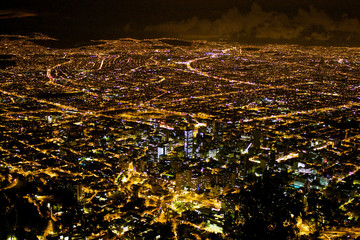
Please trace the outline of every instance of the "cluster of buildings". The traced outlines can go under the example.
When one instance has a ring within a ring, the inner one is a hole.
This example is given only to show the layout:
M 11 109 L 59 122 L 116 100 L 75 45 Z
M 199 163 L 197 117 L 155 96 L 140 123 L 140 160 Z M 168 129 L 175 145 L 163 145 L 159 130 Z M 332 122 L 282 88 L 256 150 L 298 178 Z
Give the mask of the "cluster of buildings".
M 157 238 L 167 238 L 156 224 L 170 224 L 174 237 L 189 230 L 201 236 L 214 233 L 218 237 L 226 237 L 227 217 L 245 206 L 229 195 L 238 193 L 269 175 L 286 176 L 278 187 L 286 195 L 294 191 L 301 195 L 304 206 L 308 204 L 306 199 L 312 191 L 325 198 L 335 199 L 339 206 L 336 210 L 344 217 L 335 221 L 338 225 L 352 225 L 359 219 L 360 181 L 359 79 L 356 73 L 359 68 L 359 53 L 356 49 L 273 45 L 253 47 L 246 47 L 233 43 L 197 42 L 182 45 L 181 41 L 149 40 L 141 41 L 130 39 L 103 42 L 99 45 L 70 49 L 50 49 L 33 44 L 24 37 L 13 41 L 3 35 L 0 53 L 17 63 L 13 66 L 7 66 L 0 70 L 0 151 L 1 189 L 16 191 L 16 181 L 38 183 L 39 187 L 28 193 L 20 187 L 19 194 L 27 197 L 52 224 L 42 235 L 65 238 L 84 236 L 88 234 L 101 237 L 111 233 L 119 237 L 131 234 L 146 236 L 153 232 Z M 64 191 L 73 196 L 73 202 L 66 204 L 62 198 L 56 198 L 58 191 Z M 323 227 L 337 227 L 323 220 Z

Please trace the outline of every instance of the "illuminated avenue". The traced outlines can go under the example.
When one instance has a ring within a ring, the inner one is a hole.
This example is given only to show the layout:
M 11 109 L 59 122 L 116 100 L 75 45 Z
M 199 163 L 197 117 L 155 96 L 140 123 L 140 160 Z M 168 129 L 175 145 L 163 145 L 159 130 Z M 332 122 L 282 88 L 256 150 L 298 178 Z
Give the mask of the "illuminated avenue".
M 46 47 L 46 43 L 56 41 L 43 36 L 31 37 L 2 35 L 0 47 L 0 200 L 1 216 L 0 239 L 265 239 L 333 239 L 348 236 L 354 239 L 360 236 L 359 220 L 360 188 L 359 125 L 360 49 L 340 47 L 311 47 L 292 45 L 247 46 L 227 42 L 185 41 L 174 39 L 152 39 L 144 40 L 126 39 L 101 41 L 92 45 L 66 49 Z

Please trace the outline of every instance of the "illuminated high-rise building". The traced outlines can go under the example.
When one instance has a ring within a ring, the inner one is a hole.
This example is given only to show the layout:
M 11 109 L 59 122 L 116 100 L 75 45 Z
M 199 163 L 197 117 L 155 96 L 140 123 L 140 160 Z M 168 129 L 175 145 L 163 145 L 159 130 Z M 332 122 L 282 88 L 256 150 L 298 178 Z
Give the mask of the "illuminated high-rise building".
M 193 156 L 193 129 L 187 127 L 184 133 L 185 134 L 184 139 L 184 156 L 188 158 L 192 158 Z
M 157 155 L 158 159 L 162 156 L 166 155 L 168 150 L 166 145 L 161 145 L 157 147 Z

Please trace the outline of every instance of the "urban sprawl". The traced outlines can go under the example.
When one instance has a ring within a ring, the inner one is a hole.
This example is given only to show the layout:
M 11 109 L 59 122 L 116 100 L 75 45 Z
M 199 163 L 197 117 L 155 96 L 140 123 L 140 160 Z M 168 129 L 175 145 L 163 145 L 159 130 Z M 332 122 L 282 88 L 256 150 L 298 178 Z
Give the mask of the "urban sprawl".
M 2 35 L 0 42 L 0 239 L 359 239 L 360 193 L 360 135 L 359 124 L 360 48 L 283 45 L 251 46 L 228 42 L 186 41 L 175 39 L 150 39 L 146 40 L 126 39 L 99 41 L 63 49 L 58 41 L 36 33 L 33 37 Z

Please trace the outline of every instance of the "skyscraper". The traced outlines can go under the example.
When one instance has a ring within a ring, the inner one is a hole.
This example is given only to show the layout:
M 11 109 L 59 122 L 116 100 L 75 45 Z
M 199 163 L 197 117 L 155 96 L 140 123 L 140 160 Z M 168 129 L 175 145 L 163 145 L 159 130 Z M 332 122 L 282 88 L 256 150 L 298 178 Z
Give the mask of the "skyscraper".
M 167 146 L 166 146 L 163 144 L 157 147 L 157 156 L 158 160 L 161 156 L 163 156 L 167 154 Z
M 187 127 L 184 133 L 185 134 L 184 141 L 184 156 L 188 158 L 192 158 L 193 156 L 193 129 Z
M 254 149 L 256 150 L 254 151 L 258 151 L 260 149 L 261 141 L 261 136 L 262 138 L 261 131 L 258 129 L 257 129 L 253 131 L 252 141 Z

